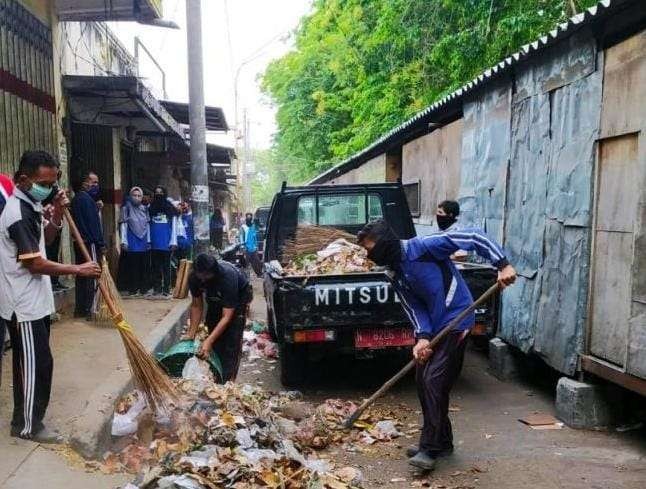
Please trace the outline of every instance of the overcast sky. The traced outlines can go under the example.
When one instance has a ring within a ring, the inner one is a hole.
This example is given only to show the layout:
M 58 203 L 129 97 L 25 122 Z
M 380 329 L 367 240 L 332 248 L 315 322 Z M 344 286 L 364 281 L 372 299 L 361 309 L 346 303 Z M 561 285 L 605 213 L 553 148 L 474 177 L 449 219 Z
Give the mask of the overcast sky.
M 240 68 L 238 82 L 239 117 L 241 125 L 243 109 L 247 109 L 251 123 L 250 140 L 252 147 L 265 148 L 270 145 L 272 135 L 275 130 L 274 112 L 260 92 L 258 77 L 270 61 L 287 52 L 291 46 L 287 36 L 297 27 L 300 17 L 309 12 L 311 0 L 202 0 L 204 60 L 205 98 L 206 104 L 223 107 L 230 128 L 234 128 L 234 79 L 236 71 Z M 168 99 L 187 103 L 188 99 L 185 0 L 164 0 L 164 18 L 175 21 L 180 27 L 180 31 L 125 22 L 109 23 L 110 27 L 132 53 L 136 34 L 166 71 Z M 150 61 L 141 54 L 140 75 L 146 78 L 156 96 L 162 98 L 161 75 Z M 233 131 L 227 137 L 209 136 L 208 141 L 234 146 Z

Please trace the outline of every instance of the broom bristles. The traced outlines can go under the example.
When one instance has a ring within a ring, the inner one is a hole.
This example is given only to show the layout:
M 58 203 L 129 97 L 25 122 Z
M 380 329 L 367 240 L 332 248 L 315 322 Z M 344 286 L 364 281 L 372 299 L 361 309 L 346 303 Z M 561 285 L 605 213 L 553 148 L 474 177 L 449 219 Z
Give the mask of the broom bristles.
M 121 296 L 110 273 L 109 267 L 105 256 L 104 256 L 101 263 L 102 271 L 99 281 L 105 286 L 104 290 L 107 290 L 113 302 L 117 307 L 119 311 L 123 311 L 123 305 L 121 300 Z M 112 316 L 108 308 L 102 293 L 98 292 L 97 303 L 95 318 L 96 322 L 104 324 L 109 324 L 112 320 Z
M 131 329 L 118 328 L 127 354 L 128 360 L 135 385 L 144 395 L 149 406 L 154 412 L 169 412 L 172 405 L 178 403 L 179 397 L 176 388 L 158 362 L 146 349 Z
M 310 225 L 308 226 L 298 226 L 293 238 L 285 240 L 282 250 L 281 260 L 283 264 L 288 264 L 300 256 L 310 254 L 316 253 L 335 240 L 342 238 L 352 243 L 356 243 L 356 237 L 350 233 L 336 228 Z

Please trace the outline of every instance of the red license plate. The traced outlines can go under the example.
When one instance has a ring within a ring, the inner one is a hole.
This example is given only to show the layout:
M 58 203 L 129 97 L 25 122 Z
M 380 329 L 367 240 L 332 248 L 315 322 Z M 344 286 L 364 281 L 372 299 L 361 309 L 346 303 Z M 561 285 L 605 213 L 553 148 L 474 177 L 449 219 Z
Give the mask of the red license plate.
M 364 329 L 355 331 L 355 347 L 360 348 L 379 348 L 405 346 L 409 346 L 414 345 L 415 340 L 412 328 L 376 328 L 374 329 Z

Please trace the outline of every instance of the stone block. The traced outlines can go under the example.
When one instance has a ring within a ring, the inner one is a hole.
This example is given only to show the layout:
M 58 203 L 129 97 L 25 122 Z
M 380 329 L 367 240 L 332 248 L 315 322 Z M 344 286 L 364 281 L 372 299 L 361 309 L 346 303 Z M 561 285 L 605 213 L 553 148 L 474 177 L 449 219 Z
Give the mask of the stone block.
M 621 397 L 618 391 L 614 386 L 577 381 L 563 376 L 557 383 L 556 396 L 556 414 L 558 418 L 571 428 L 588 429 L 604 427 L 613 424 L 618 414 L 613 407 L 619 408 L 622 403 L 612 402 L 613 397 L 616 401 Z
M 520 361 L 514 353 L 512 349 L 509 345 L 499 338 L 494 338 L 489 341 L 489 370 L 496 378 L 502 381 L 509 381 L 518 378 L 520 370 Z

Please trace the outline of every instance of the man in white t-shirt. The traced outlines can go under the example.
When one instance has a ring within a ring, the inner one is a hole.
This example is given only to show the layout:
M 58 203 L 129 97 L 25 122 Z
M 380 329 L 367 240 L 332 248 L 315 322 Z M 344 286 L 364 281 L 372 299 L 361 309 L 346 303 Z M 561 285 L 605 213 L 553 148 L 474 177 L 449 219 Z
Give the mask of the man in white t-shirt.
M 21 156 L 19 168 L 14 177 L 15 189 L 13 194 L 7 201 L 0 219 L 0 318 L 6 325 L 11 337 L 13 357 L 13 374 L 14 408 L 11 426 L 11 436 L 34 440 L 41 443 L 60 442 L 60 435 L 43 427 L 43 420 L 49 401 L 51 388 L 53 361 L 49 345 L 50 317 L 55 311 L 50 275 L 77 275 L 87 277 L 99 277 L 101 270 L 97 263 L 91 262 L 79 265 L 66 265 L 47 260 L 44 242 L 53 240 L 62 228 L 63 207 L 68 201 L 64 191 L 59 191 L 53 200 L 53 208 L 48 220 L 43 218 L 42 202 L 54 192 L 59 166 L 52 156 L 43 151 L 28 151 Z

